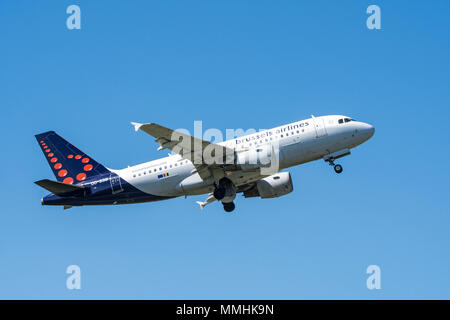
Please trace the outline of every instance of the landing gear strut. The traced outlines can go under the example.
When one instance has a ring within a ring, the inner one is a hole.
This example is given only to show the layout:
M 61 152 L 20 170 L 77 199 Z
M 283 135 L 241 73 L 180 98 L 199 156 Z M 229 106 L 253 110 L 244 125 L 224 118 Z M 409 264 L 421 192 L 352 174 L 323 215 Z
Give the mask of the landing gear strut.
M 235 209 L 235 205 L 233 202 L 236 196 L 236 188 L 232 181 L 225 177 L 222 177 L 215 186 L 213 193 L 214 198 L 221 202 L 222 202 L 225 211 L 227 212 L 231 212 Z
M 338 174 L 342 173 L 343 169 L 343 168 L 340 164 L 336 164 L 334 163 L 334 159 L 332 158 L 328 159 L 330 160 L 326 160 L 330 165 L 334 167 L 334 171 Z
M 214 198 L 215 198 L 220 201 L 221 200 L 225 197 L 226 189 L 223 187 L 219 186 L 215 188 L 213 192 Z
M 226 198 L 232 197 L 229 200 L 225 200 L 226 202 L 230 202 L 234 199 L 235 195 L 235 187 L 233 183 L 227 178 L 223 178 L 219 180 L 218 184 L 216 184 L 213 193 L 214 198 L 220 201 Z
M 235 205 L 234 202 L 230 202 L 226 203 L 222 203 L 225 211 L 227 212 L 231 212 L 235 209 Z

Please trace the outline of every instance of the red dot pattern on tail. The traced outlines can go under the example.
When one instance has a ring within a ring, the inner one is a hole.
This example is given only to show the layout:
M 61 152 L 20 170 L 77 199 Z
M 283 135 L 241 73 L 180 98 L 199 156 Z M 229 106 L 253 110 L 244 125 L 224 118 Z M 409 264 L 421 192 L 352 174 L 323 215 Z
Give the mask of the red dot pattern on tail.
M 84 173 L 80 173 L 76 176 L 77 180 L 81 181 L 85 179 L 86 179 L 86 174 Z
M 68 171 L 67 173 L 67 170 L 63 169 L 59 171 L 58 170 L 58 175 L 59 177 L 63 177 L 67 175 Z
M 62 181 L 64 182 L 62 183 L 73 184 L 74 180 L 73 178 L 69 177 L 66 178 Z

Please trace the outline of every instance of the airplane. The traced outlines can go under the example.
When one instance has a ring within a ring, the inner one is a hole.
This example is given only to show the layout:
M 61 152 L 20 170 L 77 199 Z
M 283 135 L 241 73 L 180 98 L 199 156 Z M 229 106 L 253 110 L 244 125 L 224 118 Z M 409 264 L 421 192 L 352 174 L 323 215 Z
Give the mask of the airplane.
M 328 115 L 326 116 L 314 117 L 217 143 L 210 142 L 154 123 L 143 124 L 132 122 L 135 131 L 142 131 L 154 137 L 159 145 L 158 150 L 168 149 L 173 153 L 166 157 L 118 170 L 107 168 L 54 132 L 49 131 L 35 136 L 57 180 L 47 179 L 36 181 L 37 185 L 52 192 L 40 200 L 42 205 L 62 206 L 66 209 L 76 206 L 130 204 L 165 200 L 183 196 L 207 194 L 206 201 L 196 203 L 202 208 L 215 201 L 221 202 L 226 213 L 235 210 L 234 200 L 237 194 L 242 193 L 244 197 L 259 197 L 263 199 L 281 197 L 293 191 L 291 174 L 283 169 L 321 159 L 333 167 L 337 175 L 343 172 L 342 165 L 334 163 L 338 159 L 351 154 L 350 150 L 370 139 L 376 131 L 372 125 L 341 115 Z

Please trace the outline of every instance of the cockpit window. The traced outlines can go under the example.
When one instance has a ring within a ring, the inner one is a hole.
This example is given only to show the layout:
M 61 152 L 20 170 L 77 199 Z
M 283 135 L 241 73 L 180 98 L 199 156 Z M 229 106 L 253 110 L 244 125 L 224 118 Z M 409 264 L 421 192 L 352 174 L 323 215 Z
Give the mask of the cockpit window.
M 344 119 L 339 119 L 338 122 L 339 124 L 343 124 L 345 121 L 345 123 L 353 121 L 355 121 L 354 119 L 348 118 L 342 118 Z

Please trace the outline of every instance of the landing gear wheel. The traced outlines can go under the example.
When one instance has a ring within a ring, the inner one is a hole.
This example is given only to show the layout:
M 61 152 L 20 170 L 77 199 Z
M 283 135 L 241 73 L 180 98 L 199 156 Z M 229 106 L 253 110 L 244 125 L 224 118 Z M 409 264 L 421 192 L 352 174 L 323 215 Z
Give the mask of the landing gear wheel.
M 223 199 L 225 196 L 226 189 L 222 187 L 219 187 L 215 189 L 213 193 L 215 199 L 219 200 L 219 201 Z
M 223 203 L 224 210 L 227 212 L 232 212 L 235 208 L 235 204 L 232 202 L 228 202 L 230 203 Z
M 341 165 L 338 164 L 337 163 L 334 167 L 335 172 L 339 174 L 342 173 L 343 169 Z

